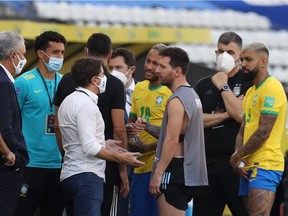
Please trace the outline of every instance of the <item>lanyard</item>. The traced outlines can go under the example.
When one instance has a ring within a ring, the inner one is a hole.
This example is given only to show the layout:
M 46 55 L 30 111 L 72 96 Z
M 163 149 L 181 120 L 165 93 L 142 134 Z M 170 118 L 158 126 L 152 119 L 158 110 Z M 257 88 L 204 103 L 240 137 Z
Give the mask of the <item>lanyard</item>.
M 81 90 L 78 89 L 76 90 L 74 90 L 82 93 L 83 93 L 89 97 L 92 101 L 95 105 L 95 101 L 89 96 L 89 94 L 84 91 L 80 89 Z
M 83 93 L 89 97 L 92 101 L 94 103 L 95 103 L 92 98 L 88 95 L 89 94 L 85 92 L 85 91 L 77 89 L 76 91 Z
M 38 69 L 37 70 L 39 73 L 45 87 L 48 97 L 50 105 L 50 110 L 52 114 L 52 109 L 53 105 L 51 97 L 49 93 L 47 85 L 42 75 Z M 57 80 L 56 82 L 57 78 L 57 74 L 55 72 L 55 76 L 54 83 L 55 81 L 54 86 L 54 95 L 56 91 L 56 86 Z
M 90 99 L 90 97 L 85 91 L 81 90 L 77 90 L 75 91 L 81 92 L 88 96 Z

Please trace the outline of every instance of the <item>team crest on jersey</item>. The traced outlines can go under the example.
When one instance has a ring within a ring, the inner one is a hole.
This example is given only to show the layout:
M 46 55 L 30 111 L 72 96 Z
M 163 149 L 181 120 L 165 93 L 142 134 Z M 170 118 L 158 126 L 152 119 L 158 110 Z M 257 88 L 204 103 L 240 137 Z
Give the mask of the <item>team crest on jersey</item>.
M 20 195 L 20 196 L 25 197 L 26 197 L 26 195 L 28 191 L 28 185 L 24 183 L 23 184 L 21 188 Z
M 257 102 L 258 96 L 258 94 L 254 96 L 252 105 L 255 106 Z
M 16 95 L 18 95 L 20 91 L 20 87 L 16 87 L 15 91 L 16 93 Z
M 163 101 L 164 100 L 164 96 L 159 96 L 156 98 L 156 102 L 154 102 L 158 105 L 160 105 Z
M 266 96 L 264 100 L 264 107 L 267 108 L 273 108 L 274 106 L 275 98 L 270 96 Z
M 237 98 L 239 96 L 241 91 L 241 87 L 239 86 L 235 86 L 233 89 L 233 93 Z

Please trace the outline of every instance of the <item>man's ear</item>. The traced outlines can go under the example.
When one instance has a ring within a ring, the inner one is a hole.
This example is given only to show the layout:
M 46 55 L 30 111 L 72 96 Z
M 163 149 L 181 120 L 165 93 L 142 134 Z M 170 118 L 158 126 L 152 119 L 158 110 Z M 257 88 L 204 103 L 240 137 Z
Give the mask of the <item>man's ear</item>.
M 16 54 L 16 52 L 14 51 L 12 51 L 9 56 L 11 60 L 15 58 L 16 57 L 17 59 Z
M 99 84 L 97 82 L 98 79 L 97 76 L 93 76 L 90 80 L 90 84 L 95 85 Z
M 181 75 L 182 73 L 182 68 L 180 67 L 176 67 L 175 69 L 174 67 L 175 73 L 175 74 L 177 77 Z
M 43 52 L 42 50 L 38 49 L 36 52 L 37 55 L 39 59 L 43 59 L 44 57 L 45 56 L 46 56 Z
M 269 61 L 267 57 L 263 57 L 260 61 L 260 68 L 267 68 L 268 66 Z
M 134 74 L 134 73 L 136 70 L 136 66 L 132 66 L 129 68 L 132 73 L 130 74 Z
M 107 57 L 108 61 L 109 61 L 112 55 L 113 51 L 111 49 Z

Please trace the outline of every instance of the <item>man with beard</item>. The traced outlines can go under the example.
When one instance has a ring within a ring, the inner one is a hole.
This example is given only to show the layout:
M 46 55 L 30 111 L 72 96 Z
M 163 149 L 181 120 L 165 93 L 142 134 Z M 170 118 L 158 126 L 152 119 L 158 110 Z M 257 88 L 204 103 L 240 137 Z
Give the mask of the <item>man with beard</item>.
M 262 43 L 253 43 L 244 47 L 240 56 L 245 80 L 253 80 L 254 84 L 247 92 L 243 104 L 243 118 L 239 132 L 236 139 L 235 151 L 230 160 L 232 167 L 237 170 L 240 176 L 240 186 L 239 195 L 248 197 L 246 205 L 250 215 L 269 215 L 274 201 L 276 188 L 281 179 L 284 168 L 284 159 L 280 148 L 283 131 L 285 127 L 286 113 L 286 96 L 283 87 L 280 82 L 268 73 L 269 51 L 267 47 Z
M 169 47 L 160 52 L 160 58 L 157 70 L 162 84 L 168 87 L 174 94 L 168 99 L 163 119 L 159 140 L 157 146 L 156 155 L 149 189 L 151 194 L 157 197 L 158 206 L 160 215 L 166 216 L 170 216 L 184 215 L 187 208 L 187 204 L 196 193 L 196 186 L 208 185 L 207 171 L 206 167 L 204 138 L 203 113 L 200 99 L 194 90 L 189 84 L 186 79 L 186 73 L 188 69 L 190 61 L 186 52 L 180 48 L 174 47 Z
M 133 127 L 135 126 L 134 122 L 139 118 L 143 118 L 155 125 L 160 126 L 161 124 L 167 100 L 171 95 L 171 91 L 166 86 L 162 86 L 158 75 L 154 72 L 158 66 L 159 52 L 167 47 L 161 43 L 152 47 L 148 53 L 144 66 L 145 78 L 146 80 L 136 84 L 132 97 L 132 105 L 129 117 L 129 122 L 128 126 Z M 130 194 L 131 216 L 144 216 L 148 215 L 153 216 L 157 216 L 158 213 L 156 197 L 153 197 L 149 192 L 149 185 L 152 168 L 154 162 L 157 139 L 155 138 L 145 131 L 143 131 L 139 134 L 139 138 L 136 142 L 128 144 L 131 151 L 140 151 L 143 154 L 138 159 L 146 164 L 140 168 L 135 168 L 132 177 L 131 189 Z M 127 130 L 132 129 L 127 126 Z

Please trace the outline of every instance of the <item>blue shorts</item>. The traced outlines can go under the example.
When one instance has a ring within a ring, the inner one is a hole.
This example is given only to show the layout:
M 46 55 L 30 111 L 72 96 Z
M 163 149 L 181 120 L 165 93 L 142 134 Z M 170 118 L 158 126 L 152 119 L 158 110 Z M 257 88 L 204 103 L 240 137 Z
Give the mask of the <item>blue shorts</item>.
M 248 189 L 261 189 L 276 192 L 276 189 L 280 182 L 281 181 L 283 172 L 279 171 L 267 170 L 255 167 L 253 167 L 247 171 L 248 173 L 249 180 L 245 179 L 244 177 L 240 177 L 239 194 L 241 196 L 248 196 Z
M 157 201 L 156 197 L 152 196 L 149 192 L 149 185 L 151 176 L 151 172 L 147 172 L 149 173 L 138 174 L 133 172 L 132 178 L 130 194 L 130 216 L 159 216 L 158 212 Z

